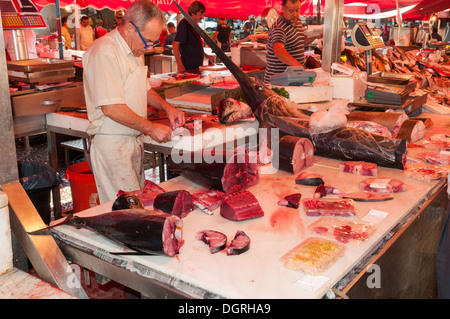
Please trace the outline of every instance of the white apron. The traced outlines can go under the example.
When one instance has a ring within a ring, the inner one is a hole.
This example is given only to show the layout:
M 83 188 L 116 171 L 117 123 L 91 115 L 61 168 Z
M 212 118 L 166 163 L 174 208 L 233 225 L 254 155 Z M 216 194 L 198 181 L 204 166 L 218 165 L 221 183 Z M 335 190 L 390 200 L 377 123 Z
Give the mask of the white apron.
M 89 48 L 93 41 L 93 34 L 92 29 L 88 27 L 84 28 L 80 28 L 81 33 L 80 42 L 80 46 L 81 50 L 85 51 L 86 50 Z
M 138 131 L 128 128 L 108 118 L 106 118 L 103 122 L 99 131 L 91 141 L 90 158 L 99 196 L 99 200 L 101 204 L 115 199 L 119 190 L 130 191 L 144 188 L 145 177 L 143 169 L 143 138 Z M 146 117 L 147 111 L 147 90 L 146 86 L 147 76 L 147 66 L 138 66 L 129 76 L 125 84 L 125 99 L 128 107 L 138 114 L 139 116 Z

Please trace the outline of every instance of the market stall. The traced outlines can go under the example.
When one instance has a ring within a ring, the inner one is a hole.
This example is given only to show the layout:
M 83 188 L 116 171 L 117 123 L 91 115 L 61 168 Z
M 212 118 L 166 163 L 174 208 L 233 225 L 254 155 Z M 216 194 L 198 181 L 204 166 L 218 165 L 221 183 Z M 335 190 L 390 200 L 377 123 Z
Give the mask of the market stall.
M 412 220 L 427 218 L 424 209 L 436 195 L 444 191 L 445 179 L 426 182 L 406 171 L 378 167 L 378 177 L 398 180 L 406 185 L 407 190 L 392 194 L 393 200 L 378 202 L 356 202 L 354 216 L 351 210 L 334 214 L 330 211 L 323 213 L 332 217 L 309 213 L 307 207 L 301 204 L 299 209 L 281 206 L 277 203 L 285 196 L 294 193 L 302 193 L 302 202 L 314 197 L 316 187 L 296 184 L 297 175 L 280 170 L 274 174 L 261 175 L 258 185 L 247 188 L 256 198 L 265 216 L 241 221 L 234 221 L 224 218 L 219 207 L 209 215 L 199 209 L 192 210 L 182 220 L 183 245 L 175 256 L 132 256 L 129 249 L 87 229 L 78 229 L 68 225 L 53 227 L 52 232 L 71 259 L 90 269 L 98 269 L 102 274 L 127 285 L 145 294 L 155 293 L 158 298 L 165 295 L 159 289 L 153 290 L 155 284 L 183 297 L 210 298 L 322 298 L 334 287 L 345 288 L 366 267 L 386 252 L 379 249 L 398 240 L 397 232 L 402 233 Z M 282 257 L 306 240 L 317 237 L 345 247 L 345 251 L 334 256 L 330 262 L 321 266 L 319 259 L 311 265 L 312 260 L 290 265 Z M 341 161 L 317 157 L 317 161 L 305 171 L 322 175 L 327 185 L 346 192 L 358 191 L 360 183 L 368 177 L 340 171 Z M 242 231 L 250 237 L 250 248 L 239 255 L 229 256 L 224 251 L 212 253 L 208 245 L 198 238 L 198 233 L 207 229 L 223 233 L 231 240 L 237 231 Z M 204 188 L 190 179 L 178 177 L 158 185 L 168 192 L 182 189 L 194 193 Z M 354 227 L 356 233 L 361 225 L 367 233 L 358 239 L 344 239 L 333 233 L 320 232 L 326 227 L 338 227 L 338 222 Z M 96 216 L 110 211 L 113 203 L 109 202 L 82 212 L 79 217 Z M 417 234 L 425 243 L 429 233 L 421 229 Z M 394 268 L 382 268 L 382 275 L 399 270 Z M 438 212 L 435 220 L 440 226 L 443 220 Z M 326 195 L 327 200 L 341 198 L 336 195 Z M 406 287 L 410 283 L 406 280 L 400 288 Z M 419 150 L 409 155 L 413 159 Z M 147 284 L 137 284 L 139 278 Z M 354 298 L 364 298 L 363 294 Z M 448 121 L 441 124 L 448 126 Z M 153 207 L 145 206 L 152 211 Z M 383 281 L 381 285 L 389 285 Z
M 263 73 L 266 62 L 261 57 L 268 39 L 264 34 L 240 43 L 230 59 L 210 45 L 223 64 L 200 74 L 175 73 L 172 69 L 150 77 L 151 81 L 164 83 L 159 91 L 172 104 L 188 112 L 187 125 L 168 143 L 159 144 L 147 137 L 144 142 L 146 151 L 158 152 L 166 156 L 186 152 L 203 151 L 230 145 L 248 147 L 250 139 L 257 138 L 259 128 L 276 130 L 282 137 L 289 135 L 309 141 L 316 155 L 306 155 L 306 143 L 294 149 L 282 168 L 272 169 L 280 150 L 276 141 L 269 146 L 274 156 L 271 162 L 251 148 L 246 155 L 261 160 L 243 169 L 240 165 L 234 183 L 246 189 L 235 192 L 224 186 L 218 206 L 205 213 L 194 198 L 195 207 L 176 220 L 178 233 L 171 235 L 182 243 L 175 255 L 146 256 L 132 247 L 118 243 L 94 230 L 65 225 L 53 227 L 51 231 L 67 258 L 102 275 L 122 283 L 147 296 L 159 297 L 216 298 L 333 298 L 342 292 L 355 298 L 368 296 L 363 279 L 372 265 L 383 264 L 382 273 L 396 273 L 400 269 L 412 269 L 417 260 L 425 260 L 423 267 L 434 267 L 437 236 L 427 236 L 425 220 L 432 219 L 432 229 L 437 233 L 442 228 L 449 163 L 448 155 L 449 117 L 448 78 L 450 73 L 446 51 L 430 42 L 407 51 L 396 45 L 387 46 L 369 25 L 359 24 L 360 38 L 353 34 L 355 48 L 345 50 L 345 59 L 308 52 L 310 70 L 289 69 L 269 85 L 263 86 L 245 72 Z M 24 128 L 20 135 L 46 129 L 52 165 L 58 167 L 56 133 L 87 139 L 88 116 L 84 113 L 80 81 L 41 90 L 10 93 L 16 119 L 39 116 L 38 129 Z M 170 168 L 182 175 L 168 180 L 162 175 L 158 187 L 167 192 L 182 190 L 191 194 L 210 189 L 188 174 L 202 171 L 203 166 L 175 166 Z M 227 202 L 242 195 L 259 210 L 252 219 L 230 220 L 223 211 L 229 206 L 236 215 L 238 209 Z M 412 229 L 414 240 L 425 242 L 421 250 L 410 250 L 418 254 L 393 266 L 390 247 L 407 251 Z M 212 254 L 205 237 L 198 239 L 202 231 L 214 231 L 226 236 L 223 250 Z M 113 201 L 76 213 L 81 218 L 101 215 L 111 211 Z M 366 176 L 359 171 L 353 174 L 345 171 L 356 162 L 371 162 L 378 170 Z M 434 273 L 428 273 L 423 287 L 427 298 L 436 298 Z M 400 285 L 383 291 L 383 296 L 398 298 L 410 295 L 400 293 L 410 282 L 406 280 Z M 227 254 L 235 234 L 247 240 L 247 245 Z M 225 116 L 224 99 L 239 110 L 240 118 Z M 247 5 L 227 5 L 230 12 L 238 8 L 248 15 Z M 284 196 L 301 193 L 298 203 L 293 204 Z M 148 120 L 167 124 L 168 120 L 152 114 Z M 330 205 L 328 211 L 315 211 L 311 205 Z M 11 79 L 24 69 L 9 69 Z M 153 201 L 145 205 L 151 212 L 157 208 Z M 302 258 L 302 253 L 312 256 L 319 252 L 318 259 Z M 416 288 L 410 296 L 420 297 L 421 290 Z M 322 183 L 311 185 L 304 184 L 322 178 Z M 321 70 L 326 63 L 330 64 L 331 72 Z M 27 226 L 27 232 L 41 229 L 42 223 L 32 229 Z M 45 107 L 37 111 L 30 101 Z M 164 173 L 166 161 L 161 161 L 160 173 Z M 135 190 L 138 197 L 149 190 Z M 403 6 L 418 1 L 399 1 Z M 338 41 L 333 41 L 333 49 L 339 48 Z M 259 143 L 259 151 L 268 146 Z M 256 168 L 259 180 L 253 180 Z M 302 179 L 303 172 L 313 174 Z M 90 6 L 89 0 L 79 5 Z M 339 211 L 343 203 L 349 206 Z M 59 218 L 53 225 L 64 222 Z M 328 256 L 325 249 L 333 249 Z M 208 8 L 215 9 L 213 2 Z

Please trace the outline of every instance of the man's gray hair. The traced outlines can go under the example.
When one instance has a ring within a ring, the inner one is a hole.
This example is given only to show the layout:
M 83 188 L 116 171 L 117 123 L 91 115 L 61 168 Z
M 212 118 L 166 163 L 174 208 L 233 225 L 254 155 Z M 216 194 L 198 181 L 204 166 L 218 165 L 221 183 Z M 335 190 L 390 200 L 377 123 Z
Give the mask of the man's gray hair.
M 166 25 L 166 21 L 165 17 L 163 13 L 154 3 L 149 0 L 139 0 L 131 5 L 127 10 L 124 16 L 123 25 L 129 22 L 133 22 L 138 28 L 142 30 L 149 21 L 153 19 L 158 19 L 161 23 L 163 27 Z

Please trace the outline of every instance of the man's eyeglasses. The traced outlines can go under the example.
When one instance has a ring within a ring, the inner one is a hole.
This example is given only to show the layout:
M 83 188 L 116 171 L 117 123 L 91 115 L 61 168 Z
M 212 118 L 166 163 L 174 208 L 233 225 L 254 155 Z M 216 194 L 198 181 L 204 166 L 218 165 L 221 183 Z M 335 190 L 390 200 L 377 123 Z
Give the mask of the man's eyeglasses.
M 130 22 L 135 28 L 137 32 L 144 44 L 144 48 L 154 47 L 160 43 L 160 41 L 158 40 L 155 42 L 149 42 L 147 43 L 146 41 L 140 32 L 140 31 L 135 24 L 131 21 Z

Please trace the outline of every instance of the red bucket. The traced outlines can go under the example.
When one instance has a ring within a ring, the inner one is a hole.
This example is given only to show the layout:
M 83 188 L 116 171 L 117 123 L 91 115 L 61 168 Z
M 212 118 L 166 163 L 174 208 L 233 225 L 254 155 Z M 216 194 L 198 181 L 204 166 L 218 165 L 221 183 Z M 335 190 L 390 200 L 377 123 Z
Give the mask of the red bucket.
M 87 162 L 83 161 L 74 164 L 68 167 L 66 171 L 66 178 L 69 180 L 71 189 L 73 205 L 73 211 L 74 213 L 99 205 L 98 193 L 94 177 Z

